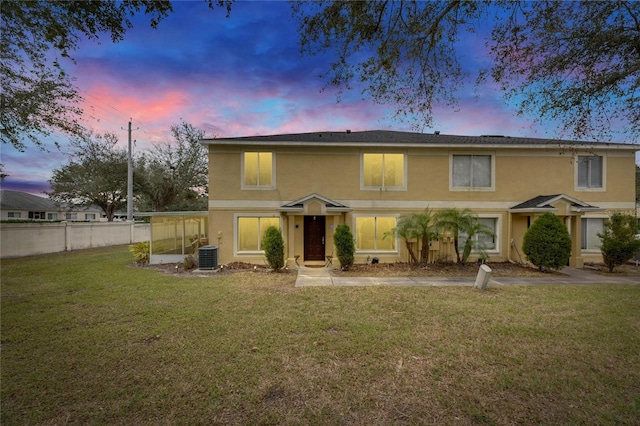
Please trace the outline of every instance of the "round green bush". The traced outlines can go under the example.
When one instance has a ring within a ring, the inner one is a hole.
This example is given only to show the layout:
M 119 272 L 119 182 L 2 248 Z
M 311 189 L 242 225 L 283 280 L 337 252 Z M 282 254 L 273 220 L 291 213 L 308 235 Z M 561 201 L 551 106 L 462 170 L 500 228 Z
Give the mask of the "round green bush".
M 271 226 L 265 231 L 262 241 L 262 247 L 265 253 L 265 256 L 269 265 L 273 270 L 278 271 L 284 267 L 284 240 L 278 228 Z
M 550 269 L 559 269 L 567 265 L 571 252 L 571 238 L 566 227 L 559 217 L 551 213 L 543 213 L 531 226 L 525 234 L 523 244 L 523 250 L 529 261 L 541 270 Z
M 336 248 L 336 255 L 339 260 L 342 269 L 346 271 L 354 264 L 355 245 L 353 236 L 348 225 L 344 224 L 337 226 L 334 235 L 334 244 Z

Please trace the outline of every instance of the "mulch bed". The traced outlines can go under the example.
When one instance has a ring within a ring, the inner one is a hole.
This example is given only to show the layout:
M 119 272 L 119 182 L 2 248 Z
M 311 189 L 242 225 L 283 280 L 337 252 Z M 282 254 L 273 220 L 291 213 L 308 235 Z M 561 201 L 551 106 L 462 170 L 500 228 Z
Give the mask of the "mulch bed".
M 333 270 L 333 275 L 338 276 L 425 276 L 448 277 L 472 277 L 477 275 L 480 264 L 474 263 L 457 264 L 450 262 L 443 263 L 434 263 L 426 265 L 419 265 L 407 263 L 356 264 L 348 271 Z M 498 262 L 486 264 L 491 268 L 493 276 L 547 276 L 550 274 L 555 274 L 558 272 L 540 272 L 538 269 L 508 262 Z
M 479 266 L 477 263 L 456 264 L 451 262 L 435 263 L 422 265 L 398 262 L 396 263 L 364 264 L 354 264 L 349 271 L 342 271 L 336 268 L 332 269 L 331 274 L 335 276 L 353 277 L 384 276 L 423 276 L 446 277 L 473 277 L 477 275 Z M 214 276 L 248 272 L 264 274 L 274 273 L 267 265 L 258 265 L 242 262 L 233 262 L 228 264 L 220 265 L 219 269 L 212 271 L 203 271 L 196 269 L 186 269 L 182 263 L 174 264 L 144 265 L 132 263 L 132 267 L 143 267 L 158 270 L 168 274 L 184 274 Z M 496 262 L 488 264 L 492 271 L 492 275 L 498 277 L 529 277 L 546 276 L 560 273 L 555 271 L 542 272 L 535 268 L 529 266 L 507 262 Z M 609 273 L 607 268 L 601 264 L 586 264 L 584 268 L 597 274 L 608 275 L 640 276 L 640 267 L 633 264 L 627 264 L 616 267 L 613 273 Z M 297 273 L 293 270 L 283 270 L 279 273 Z

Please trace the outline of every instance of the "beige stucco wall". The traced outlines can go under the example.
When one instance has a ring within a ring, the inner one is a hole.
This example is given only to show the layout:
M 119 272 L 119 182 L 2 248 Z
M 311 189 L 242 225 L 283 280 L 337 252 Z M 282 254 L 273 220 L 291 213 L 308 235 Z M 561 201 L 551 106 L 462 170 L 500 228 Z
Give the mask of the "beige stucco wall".
M 146 241 L 150 240 L 150 224 L 136 224 L 129 222 L 113 222 L 109 223 L 93 222 L 89 223 L 57 222 L 55 223 L 4 223 L 0 225 L 0 256 L 3 258 L 27 256 L 47 253 L 51 253 L 114 245 L 127 244 Z
M 210 151 L 210 226 L 213 242 L 219 231 L 221 238 L 218 242 L 221 264 L 236 260 L 262 263 L 264 258 L 260 256 L 238 257 L 234 251 L 234 212 L 274 213 L 278 207 L 311 194 L 316 193 L 351 207 L 352 211 L 337 217 L 353 228 L 355 214 L 409 214 L 419 212 L 428 207 L 436 211 L 446 207 L 469 208 L 479 215 L 499 218 L 497 250 L 489 254 L 492 261 L 519 260 L 518 251 L 522 257 L 521 244 L 526 227 L 526 218 L 509 215 L 508 208 L 539 195 L 563 194 L 605 209 L 605 213 L 587 214 L 592 217 L 601 217 L 615 211 L 633 212 L 635 196 L 635 157 L 633 151 L 607 150 L 595 152 L 605 157 L 605 187 L 601 190 L 581 190 L 575 187 L 576 167 L 575 155 L 592 155 L 592 151 L 562 151 L 558 149 L 445 149 L 360 149 L 356 147 L 262 147 L 251 146 L 250 151 L 267 150 L 275 153 L 276 187 L 272 190 L 241 190 L 241 155 L 243 148 L 239 146 L 211 146 Z M 361 156 L 362 152 L 403 152 L 407 154 L 407 190 L 361 190 L 360 185 Z M 488 154 L 494 155 L 495 189 L 490 191 L 463 191 L 450 189 L 450 157 L 455 153 Z M 282 213 L 282 223 L 288 258 L 302 253 L 303 241 L 302 235 L 303 227 L 302 216 L 290 216 Z M 370 253 L 358 253 L 355 261 L 363 261 L 368 256 L 377 256 L 383 262 L 406 261 L 408 257 L 403 241 L 397 241 L 398 254 L 382 256 Z M 453 257 L 453 243 L 447 239 L 440 242 L 440 255 Z M 585 253 L 585 261 L 598 261 L 598 253 Z M 327 218 L 327 239 L 333 233 L 328 224 L 333 222 Z M 327 244 L 327 255 L 332 252 L 332 244 Z M 513 238 L 515 247 L 510 246 Z

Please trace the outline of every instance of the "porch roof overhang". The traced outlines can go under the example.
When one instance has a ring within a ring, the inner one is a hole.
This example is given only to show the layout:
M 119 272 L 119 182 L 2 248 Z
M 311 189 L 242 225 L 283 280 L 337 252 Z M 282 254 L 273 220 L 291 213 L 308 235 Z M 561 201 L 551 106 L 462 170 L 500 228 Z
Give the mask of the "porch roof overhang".
M 350 212 L 352 209 L 344 204 L 340 203 L 318 194 L 313 193 L 304 197 L 281 206 L 277 210 L 281 212 L 291 212 L 300 213 L 304 212 L 305 205 L 312 201 L 317 201 L 324 204 L 326 211 L 334 213 Z
M 541 195 L 533 198 L 510 208 L 509 211 L 512 213 L 535 213 L 554 212 L 558 210 L 555 204 L 562 201 L 569 204 L 571 212 L 579 213 L 588 212 L 597 212 L 604 211 L 604 209 L 596 206 L 594 206 L 565 194 L 555 194 L 553 195 Z

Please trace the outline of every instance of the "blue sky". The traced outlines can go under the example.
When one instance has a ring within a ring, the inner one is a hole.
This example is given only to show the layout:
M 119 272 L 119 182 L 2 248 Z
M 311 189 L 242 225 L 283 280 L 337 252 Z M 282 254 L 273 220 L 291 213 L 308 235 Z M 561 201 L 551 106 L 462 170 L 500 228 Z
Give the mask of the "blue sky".
M 65 65 L 84 97 L 84 124 L 98 133 L 114 132 L 125 147 L 127 140 L 127 122 L 132 119 L 136 151 L 147 150 L 155 143 L 170 142 L 170 127 L 182 119 L 205 131 L 208 137 L 224 137 L 350 129 L 354 131 L 376 129 L 411 130 L 411 123 L 394 121 L 392 107 L 379 105 L 363 99 L 358 89 L 343 95 L 338 103 L 334 89 L 322 90 L 325 84 L 319 76 L 326 71 L 331 58 L 326 55 L 301 57 L 298 42 L 297 23 L 292 16 L 289 4 L 283 1 L 235 2 L 229 19 L 222 8 L 210 10 L 204 1 L 174 1 L 174 11 L 153 30 L 144 14 L 133 18 L 134 26 L 120 43 L 114 44 L 105 36 L 100 43 L 85 40 L 73 56 L 76 61 Z M 439 130 L 444 134 L 476 135 L 487 134 L 539 137 L 554 137 L 556 133 L 552 123 L 547 127 L 534 125 L 531 118 L 515 116 L 515 107 L 506 104 L 499 90 L 491 82 L 476 88 L 471 82 L 459 92 L 460 103 L 456 108 L 440 107 L 436 108 L 434 126 L 423 131 Z M 29 145 L 25 154 L 3 144 L 0 162 L 9 176 L 3 183 L 3 189 L 21 190 L 37 194 L 48 191 L 53 169 L 60 168 L 69 161 L 69 155 L 53 146 L 54 139 L 65 144 L 64 134 L 44 140 L 48 153 Z M 472 71 L 488 64 L 484 39 L 470 34 L 460 44 L 465 66 Z

